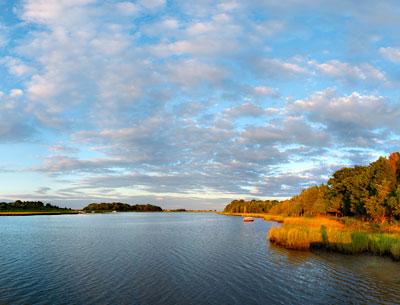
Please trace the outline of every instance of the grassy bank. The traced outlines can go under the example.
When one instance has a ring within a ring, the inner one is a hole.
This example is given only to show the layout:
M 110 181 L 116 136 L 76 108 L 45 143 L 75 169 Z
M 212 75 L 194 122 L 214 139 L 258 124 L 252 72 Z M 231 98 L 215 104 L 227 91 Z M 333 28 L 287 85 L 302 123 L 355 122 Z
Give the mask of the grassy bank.
M 241 213 L 223 212 L 222 212 L 217 213 L 221 215 L 232 216 L 248 216 L 258 218 L 262 218 L 267 221 L 271 221 L 282 222 L 284 221 L 285 217 L 279 215 L 275 215 L 260 213 Z
M 246 216 L 253 217 L 262 218 L 267 214 L 257 213 L 241 213 L 225 212 L 218 212 L 217 214 L 229 216 Z
M 269 232 L 268 237 L 271 242 L 280 246 L 291 249 L 302 250 L 306 250 L 314 248 L 322 248 L 342 253 L 349 254 L 369 253 L 377 255 L 387 255 L 392 257 L 397 260 L 400 260 L 400 239 L 399 226 L 386 224 L 382 225 L 354 220 L 343 219 L 294 217 L 288 217 L 283 220 L 283 224 L 279 227 L 272 227 Z

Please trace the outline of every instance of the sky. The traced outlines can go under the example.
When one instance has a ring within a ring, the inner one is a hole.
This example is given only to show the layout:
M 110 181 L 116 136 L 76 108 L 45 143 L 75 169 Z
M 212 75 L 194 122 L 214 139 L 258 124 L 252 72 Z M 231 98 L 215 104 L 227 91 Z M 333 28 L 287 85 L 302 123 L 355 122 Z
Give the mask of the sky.
M 0 200 L 40 200 L 75 208 L 94 202 L 152 203 L 167 208 L 219 209 L 234 198 L 288 198 L 309 186 L 325 182 L 340 167 L 366 164 L 399 149 L 400 123 L 399 91 L 400 74 L 400 4 L 396 1 L 253 0 L 241 1 L 193 0 L 145 0 L 131 1 L 97 0 L 23 0 L 19 1 L 0 1 Z

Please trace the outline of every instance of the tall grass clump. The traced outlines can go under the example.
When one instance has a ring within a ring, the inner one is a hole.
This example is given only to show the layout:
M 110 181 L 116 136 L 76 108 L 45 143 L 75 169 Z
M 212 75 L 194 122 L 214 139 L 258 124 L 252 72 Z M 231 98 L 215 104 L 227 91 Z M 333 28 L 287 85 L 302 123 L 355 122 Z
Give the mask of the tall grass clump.
M 400 239 L 397 240 L 397 241 L 392 244 L 391 248 L 390 252 L 391 250 L 391 256 L 396 260 L 400 260 Z
M 352 254 L 369 253 L 384 256 L 390 256 L 397 260 L 400 260 L 400 236 L 398 235 L 383 233 L 375 233 L 356 231 L 352 231 L 349 229 L 330 227 L 323 225 L 319 228 L 315 227 L 309 227 L 302 225 L 296 225 L 284 223 L 281 227 L 275 227 L 271 228 L 268 237 L 271 242 L 283 247 L 290 249 L 301 250 L 306 250 L 318 247 L 346 254 Z
M 321 243 L 322 241 L 321 235 L 317 229 L 311 228 L 295 226 L 283 226 L 281 227 L 274 227 L 270 229 L 269 234 L 269 240 L 274 243 L 278 245 L 282 246 L 286 248 L 300 250 L 306 250 L 310 248 L 312 243 Z
M 387 234 L 373 234 L 369 235 L 369 244 L 370 252 L 371 252 L 378 255 L 392 255 L 392 247 L 396 248 L 396 245 L 400 240 L 398 237 L 391 236 Z

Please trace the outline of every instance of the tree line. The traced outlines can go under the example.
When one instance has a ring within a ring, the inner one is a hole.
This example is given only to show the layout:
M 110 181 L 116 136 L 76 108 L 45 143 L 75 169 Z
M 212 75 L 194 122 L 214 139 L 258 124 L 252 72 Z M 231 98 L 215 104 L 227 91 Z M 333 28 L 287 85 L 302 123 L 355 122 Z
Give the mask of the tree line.
M 225 207 L 224 212 L 229 213 L 266 213 L 273 207 L 279 203 L 279 201 L 275 200 L 254 200 L 246 201 L 242 199 L 238 200 L 234 200 Z
M 83 210 L 87 212 L 94 212 L 115 211 L 126 212 L 130 211 L 145 212 L 157 212 L 162 211 L 161 207 L 149 204 L 144 204 L 142 205 L 138 204 L 134 205 L 130 205 L 126 203 L 117 202 L 114 202 L 110 203 L 92 203 L 85 207 L 84 208 Z
M 40 201 L 25 201 L 17 200 L 17 201 L 9 203 L 5 202 L 0 202 L 0 211 L 3 212 L 8 212 L 29 211 L 44 211 L 48 212 L 53 211 L 72 210 L 69 208 L 61 208 L 57 206 L 47 203 L 46 204 Z
M 391 154 L 388 158 L 382 157 L 366 166 L 358 166 L 342 168 L 334 173 L 327 183 L 316 186 L 312 186 L 304 190 L 299 194 L 288 200 L 282 201 L 277 204 L 271 204 L 268 210 L 269 205 L 261 201 L 254 200 L 250 202 L 242 200 L 236 200 L 227 205 L 226 211 L 242 212 L 246 206 L 247 212 L 259 212 L 292 216 L 309 216 L 328 215 L 356 217 L 371 220 L 377 222 L 381 222 L 396 220 L 400 220 L 400 153 L 396 152 Z

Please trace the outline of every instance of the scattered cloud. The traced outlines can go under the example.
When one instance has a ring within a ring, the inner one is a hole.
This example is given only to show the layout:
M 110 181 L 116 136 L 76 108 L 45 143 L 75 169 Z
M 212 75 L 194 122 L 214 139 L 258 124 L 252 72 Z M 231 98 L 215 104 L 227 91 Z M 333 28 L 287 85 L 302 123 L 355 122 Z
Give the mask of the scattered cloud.
M 343 145 L 371 146 L 373 144 L 377 144 L 386 138 L 385 133 L 388 135 L 399 130 L 399 126 L 400 112 L 398 107 L 392 104 L 382 96 L 364 95 L 354 92 L 346 96 L 339 96 L 335 90 L 331 89 L 313 93 L 309 98 L 295 101 L 290 108 L 296 112 L 301 113 L 305 116 L 312 122 L 325 126 L 329 133 L 337 136 L 337 143 L 342 142 Z
M 11 24 L 0 24 L 0 85 L 0 144 L 21 143 L 31 145 L 34 157 L 27 161 L 26 171 L 51 180 L 51 186 L 34 185 L 19 195 L 60 200 L 84 201 L 88 199 L 164 200 L 178 206 L 184 197 L 197 205 L 203 200 L 218 204 L 230 198 L 252 196 L 290 196 L 309 184 L 322 182 L 337 166 L 372 160 L 379 154 L 398 148 L 399 126 L 398 96 L 394 90 L 398 73 L 396 66 L 386 62 L 400 63 L 399 48 L 395 46 L 377 48 L 377 43 L 397 41 L 393 29 L 400 27 L 398 8 L 390 1 L 368 1 L 361 7 L 344 0 L 328 3 L 322 0 L 258 1 L 173 1 L 22 0 L 10 6 L 16 14 L 4 19 Z
M 395 63 L 400 63 L 400 48 L 396 47 L 381 47 L 379 50 L 380 54 L 385 58 Z
M 44 195 L 48 193 L 51 189 L 52 188 L 46 187 L 41 187 L 37 189 L 36 192 L 38 194 L 40 194 Z
M 387 81 L 385 74 L 381 71 L 375 67 L 369 64 L 354 65 L 336 60 L 332 60 L 324 63 L 310 63 L 315 66 L 319 72 L 328 76 L 345 80 L 350 82 L 353 81 L 366 81 L 379 82 L 383 83 Z
M 285 79 L 298 78 L 303 77 L 310 73 L 305 65 L 303 65 L 295 60 L 288 60 L 276 59 L 264 58 L 258 59 L 257 58 L 252 60 L 252 64 L 255 70 L 257 70 L 264 75 L 273 79 Z
M 116 8 L 121 14 L 129 16 L 134 16 L 138 14 L 140 9 L 135 3 L 128 1 L 124 1 L 122 2 L 117 2 L 115 6 Z

